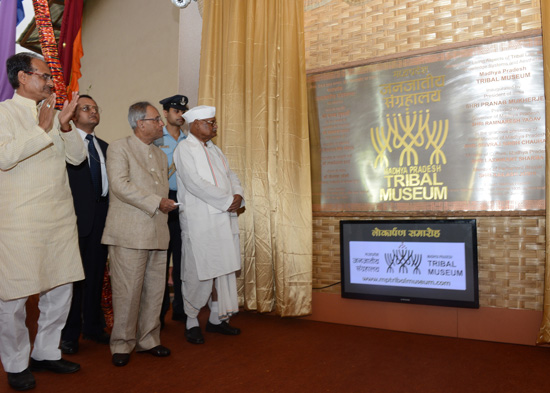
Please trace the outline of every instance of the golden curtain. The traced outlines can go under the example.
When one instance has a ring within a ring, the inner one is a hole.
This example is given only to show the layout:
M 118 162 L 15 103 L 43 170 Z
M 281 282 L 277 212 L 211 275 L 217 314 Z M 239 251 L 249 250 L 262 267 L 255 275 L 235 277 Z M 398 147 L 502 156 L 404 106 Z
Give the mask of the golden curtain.
M 208 0 L 204 2 L 199 91 L 199 104 L 216 106 L 219 128 L 216 142 L 227 156 L 230 164 L 241 180 L 245 190 L 246 210 L 240 217 L 243 268 L 239 280 L 239 296 L 246 309 L 267 312 L 275 311 L 282 316 L 297 316 L 311 313 L 312 255 L 312 224 L 311 185 L 304 41 L 303 0 Z
M 546 200 L 545 204 L 546 214 L 546 257 L 545 280 L 543 316 L 537 344 L 550 344 L 550 249 L 549 245 L 550 233 L 550 204 L 549 200 L 550 192 L 550 186 L 548 180 L 550 175 L 549 146 L 549 136 L 548 127 L 550 124 L 550 108 L 549 104 L 550 90 L 550 34 L 550 7 L 545 1 L 541 1 L 542 24 L 543 34 L 543 59 L 544 81 L 546 101 L 545 103 L 546 139 L 546 166 L 545 170 L 546 176 Z

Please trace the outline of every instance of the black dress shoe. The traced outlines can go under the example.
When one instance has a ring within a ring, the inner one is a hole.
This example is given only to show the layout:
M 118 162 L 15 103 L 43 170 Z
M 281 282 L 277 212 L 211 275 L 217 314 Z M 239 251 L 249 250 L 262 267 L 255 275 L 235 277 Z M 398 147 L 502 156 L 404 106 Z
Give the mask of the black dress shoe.
M 62 340 L 60 346 L 60 348 L 63 354 L 75 354 L 79 351 L 79 346 L 78 341 L 68 341 Z
M 110 342 L 110 335 L 104 331 L 102 333 L 90 335 L 91 334 L 83 334 L 83 339 L 88 340 L 94 341 L 98 343 L 105 344 L 109 344 Z
M 76 363 L 62 359 L 56 360 L 47 360 L 37 361 L 31 357 L 30 362 L 30 367 L 31 371 L 50 371 L 56 373 L 63 374 L 74 373 L 80 369 L 80 365 Z
M 8 381 L 10 387 L 14 389 L 19 391 L 28 390 L 34 388 L 36 384 L 35 379 L 29 368 L 28 368 L 23 371 L 18 373 L 7 373 Z
M 207 322 L 206 329 L 207 332 L 220 333 L 220 334 L 229 335 L 239 335 L 241 332 L 239 328 L 236 328 L 231 326 L 225 321 L 224 321 L 219 324 L 216 325 L 209 322 Z
M 124 366 L 128 364 L 130 358 L 130 354 L 126 353 L 116 353 L 112 355 L 112 362 L 115 366 L 120 367 Z
M 167 348 L 161 345 L 158 345 L 148 350 L 140 351 L 137 352 L 142 353 L 148 353 L 154 356 L 159 357 L 165 357 L 170 355 L 171 351 Z
M 204 338 L 201 331 L 200 327 L 197 326 L 190 329 L 186 329 L 185 332 L 185 336 L 187 340 L 187 341 L 193 344 L 204 344 Z
M 172 319 L 173 321 L 177 321 L 186 322 L 187 318 L 187 315 L 184 313 L 173 313 L 172 315 Z

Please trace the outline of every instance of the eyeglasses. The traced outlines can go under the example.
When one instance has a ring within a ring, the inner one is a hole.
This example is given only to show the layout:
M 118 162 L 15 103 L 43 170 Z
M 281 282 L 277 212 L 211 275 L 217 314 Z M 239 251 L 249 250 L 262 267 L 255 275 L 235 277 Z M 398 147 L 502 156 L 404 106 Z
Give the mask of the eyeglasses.
M 160 116 L 153 118 L 148 118 L 142 119 L 140 120 L 147 121 L 152 121 L 161 122 L 162 120 Z
M 211 126 L 214 127 L 212 126 L 217 125 L 217 120 L 212 120 L 208 121 L 206 120 L 202 120 L 207 123 Z
M 45 73 L 41 73 L 29 71 L 23 71 L 27 74 L 32 75 L 36 75 L 40 77 L 45 81 L 53 81 L 53 79 L 52 75 Z
M 96 113 L 100 113 L 101 111 L 101 110 L 98 106 L 86 105 L 80 108 L 81 111 L 86 112 L 92 111 L 92 110 L 96 112 Z

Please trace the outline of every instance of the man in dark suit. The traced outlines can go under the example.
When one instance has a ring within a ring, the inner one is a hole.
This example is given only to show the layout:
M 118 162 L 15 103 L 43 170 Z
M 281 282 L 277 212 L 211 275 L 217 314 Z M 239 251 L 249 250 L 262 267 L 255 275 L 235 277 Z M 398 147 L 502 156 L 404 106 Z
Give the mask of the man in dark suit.
M 64 354 L 73 354 L 78 352 L 78 340 L 81 332 L 84 338 L 104 344 L 108 344 L 110 336 L 104 331 L 104 317 L 101 305 L 103 281 L 107 255 L 107 246 L 100 244 L 108 209 L 108 184 L 105 163 L 108 144 L 95 136 L 94 131 L 100 120 L 99 109 L 96 102 L 89 95 L 80 95 L 73 121 L 88 150 L 88 159 L 77 166 L 67 164 L 67 170 L 77 218 L 80 251 L 85 273 L 85 279 L 74 283 L 73 294 L 70 312 L 65 327 L 62 332 L 61 349 Z

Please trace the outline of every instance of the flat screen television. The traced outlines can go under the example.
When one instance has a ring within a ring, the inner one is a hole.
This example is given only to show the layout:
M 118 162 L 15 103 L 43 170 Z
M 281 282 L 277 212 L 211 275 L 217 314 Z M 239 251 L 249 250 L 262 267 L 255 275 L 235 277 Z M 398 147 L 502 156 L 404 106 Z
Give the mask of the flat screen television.
M 340 221 L 342 297 L 359 299 L 470 308 L 479 308 L 478 284 L 477 236 L 475 219 L 459 220 L 375 220 L 347 221 Z

